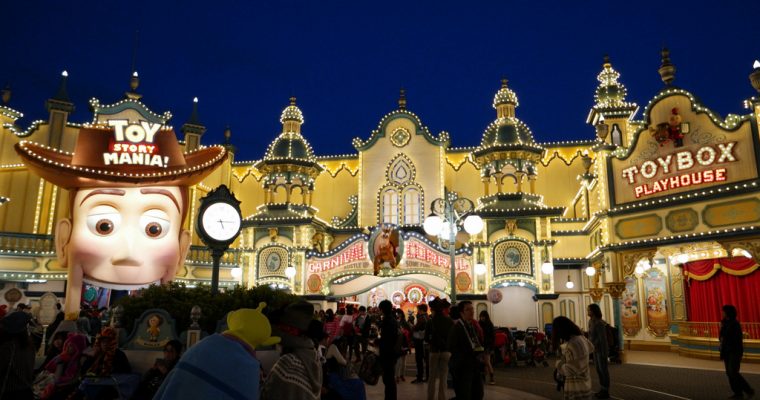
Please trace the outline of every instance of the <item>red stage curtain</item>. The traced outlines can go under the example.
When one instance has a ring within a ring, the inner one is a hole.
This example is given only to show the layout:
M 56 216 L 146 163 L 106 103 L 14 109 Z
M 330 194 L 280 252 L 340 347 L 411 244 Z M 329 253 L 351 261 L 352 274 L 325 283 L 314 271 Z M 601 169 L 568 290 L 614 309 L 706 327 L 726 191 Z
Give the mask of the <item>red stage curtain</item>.
M 743 322 L 760 322 L 760 273 L 754 272 L 759 268 L 754 260 L 742 257 L 728 258 L 696 261 L 684 264 L 684 276 L 686 277 L 688 309 L 688 320 L 696 322 L 716 322 L 722 319 L 721 308 L 724 304 L 732 304 L 737 307 L 739 320 Z

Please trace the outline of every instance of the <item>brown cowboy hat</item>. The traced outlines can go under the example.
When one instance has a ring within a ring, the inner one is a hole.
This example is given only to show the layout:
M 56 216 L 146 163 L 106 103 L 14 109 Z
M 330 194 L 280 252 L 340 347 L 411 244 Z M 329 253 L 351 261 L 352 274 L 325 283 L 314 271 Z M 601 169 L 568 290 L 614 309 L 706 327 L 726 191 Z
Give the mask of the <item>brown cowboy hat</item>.
M 131 143 L 127 141 L 116 141 L 115 130 L 96 127 L 85 127 L 80 129 L 73 154 L 29 141 L 23 141 L 15 145 L 15 149 L 29 169 L 49 182 L 66 189 L 80 188 L 160 185 L 169 186 L 190 186 L 198 183 L 212 172 L 223 162 L 227 155 L 225 148 L 221 146 L 204 147 L 189 153 L 183 153 L 173 130 L 160 130 L 156 132 L 151 143 Z

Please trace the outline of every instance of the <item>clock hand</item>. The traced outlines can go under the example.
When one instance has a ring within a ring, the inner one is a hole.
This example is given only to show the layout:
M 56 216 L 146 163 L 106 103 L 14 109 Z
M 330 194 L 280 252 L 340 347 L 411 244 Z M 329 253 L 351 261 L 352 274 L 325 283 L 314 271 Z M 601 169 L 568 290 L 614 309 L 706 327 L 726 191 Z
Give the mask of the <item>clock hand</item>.
M 218 222 L 220 223 L 222 229 L 224 230 L 224 226 L 223 222 L 225 222 L 220 219 Z

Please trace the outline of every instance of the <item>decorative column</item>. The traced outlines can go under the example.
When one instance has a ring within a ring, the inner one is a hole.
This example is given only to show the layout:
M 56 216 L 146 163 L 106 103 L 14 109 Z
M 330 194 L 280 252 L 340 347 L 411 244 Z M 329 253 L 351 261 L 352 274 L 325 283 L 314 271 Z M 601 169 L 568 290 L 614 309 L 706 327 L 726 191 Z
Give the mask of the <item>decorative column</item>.
M 593 302 L 598 304 L 601 300 L 604 294 L 604 288 L 589 288 L 589 292 L 591 299 L 592 297 Z
M 621 302 L 620 300 L 625 289 L 625 282 L 608 282 L 604 284 L 607 286 L 607 290 L 612 298 L 613 302 L 614 324 L 618 329 L 618 340 L 620 344 L 620 356 L 621 362 L 625 362 L 625 356 L 623 338 L 623 334 L 621 314 Z
M 484 185 L 484 196 L 489 196 L 489 184 L 490 178 L 487 177 L 482 180 L 482 181 Z

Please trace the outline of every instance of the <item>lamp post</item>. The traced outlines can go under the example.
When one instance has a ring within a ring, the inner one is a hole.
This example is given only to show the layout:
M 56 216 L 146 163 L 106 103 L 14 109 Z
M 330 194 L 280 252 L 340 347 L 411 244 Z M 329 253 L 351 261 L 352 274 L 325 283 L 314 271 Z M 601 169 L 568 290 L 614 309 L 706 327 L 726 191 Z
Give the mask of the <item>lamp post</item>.
M 474 209 L 474 203 L 470 200 L 466 198 L 458 198 L 451 196 L 447 196 L 447 198 L 439 198 L 432 201 L 431 206 L 431 215 L 426 218 L 423 225 L 425 232 L 430 235 L 438 237 L 439 244 L 443 249 L 442 240 L 447 242 L 450 261 L 450 296 L 452 304 L 456 302 L 456 275 L 455 260 L 456 238 L 457 233 L 462 226 L 467 233 L 473 235 L 481 232 L 484 224 L 482 219 L 477 215 L 471 214 Z

